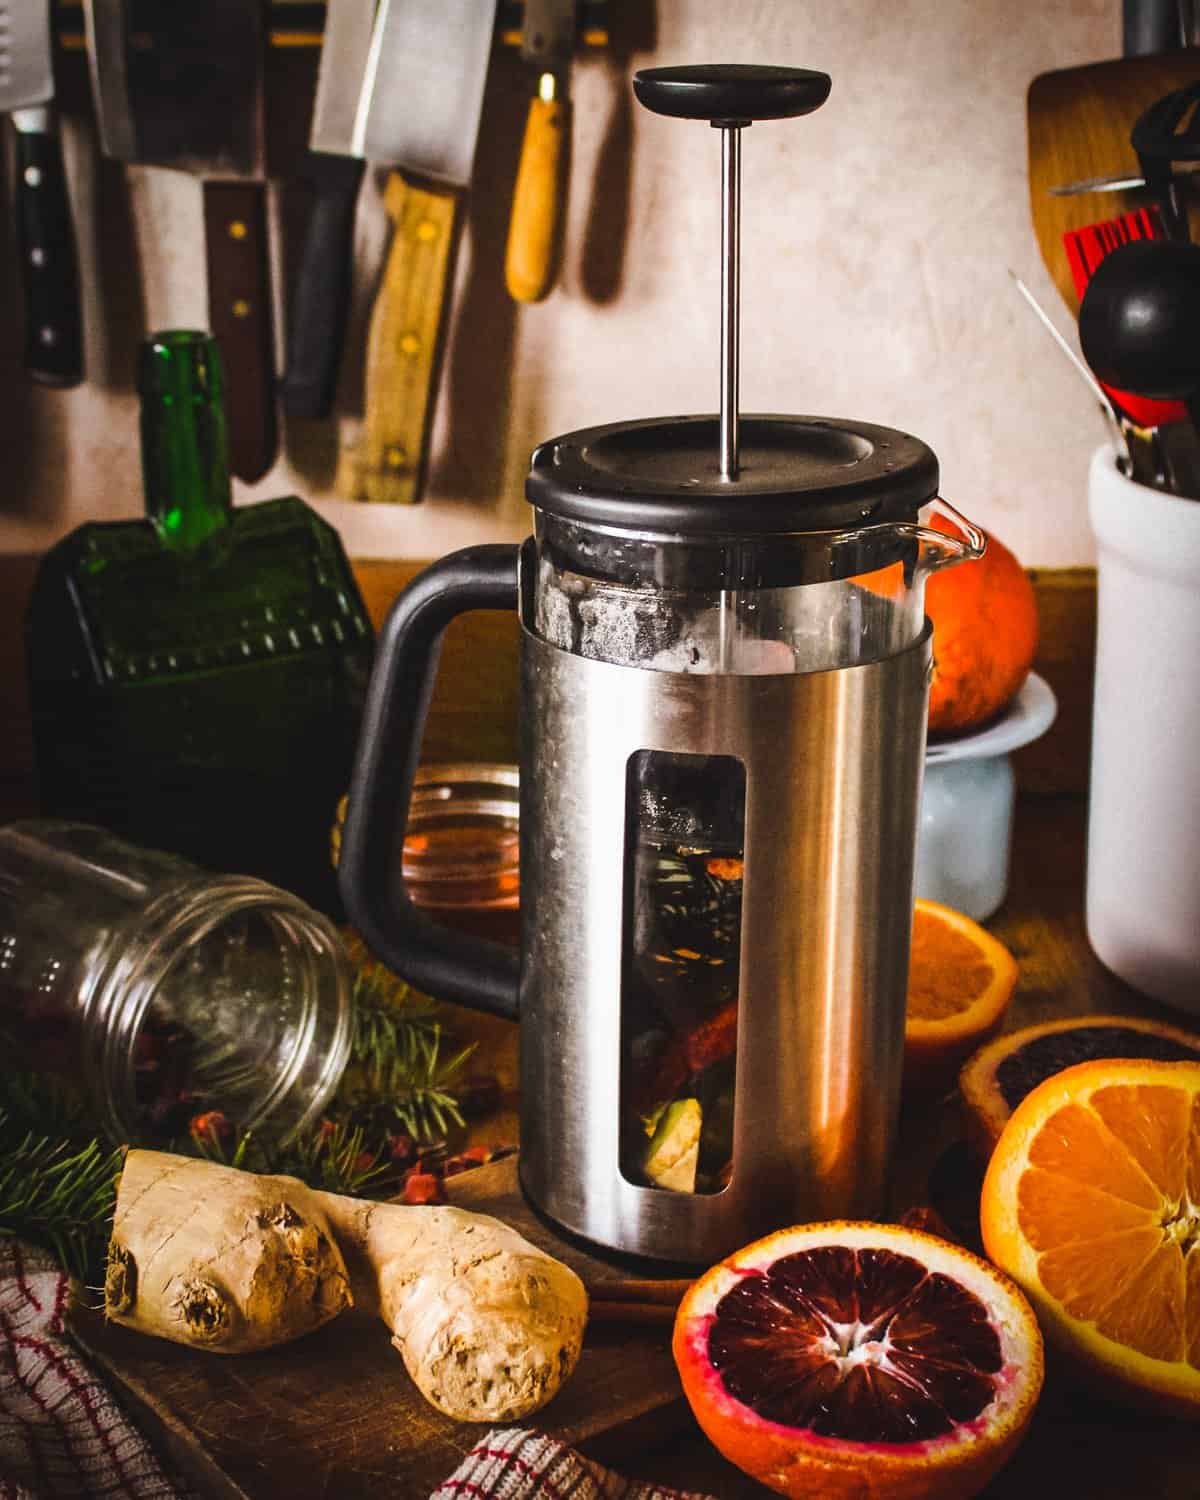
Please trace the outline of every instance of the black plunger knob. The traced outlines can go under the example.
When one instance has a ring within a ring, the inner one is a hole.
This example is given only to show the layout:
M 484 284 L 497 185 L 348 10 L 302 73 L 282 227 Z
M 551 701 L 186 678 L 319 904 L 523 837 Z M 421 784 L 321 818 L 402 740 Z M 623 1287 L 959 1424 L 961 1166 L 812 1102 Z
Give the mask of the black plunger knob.
M 798 117 L 818 109 L 829 96 L 832 81 L 827 73 L 776 66 L 726 64 L 663 67 L 640 70 L 634 74 L 633 89 L 640 103 L 657 114 L 679 118 L 711 121 L 715 124 L 745 124 L 753 121 Z

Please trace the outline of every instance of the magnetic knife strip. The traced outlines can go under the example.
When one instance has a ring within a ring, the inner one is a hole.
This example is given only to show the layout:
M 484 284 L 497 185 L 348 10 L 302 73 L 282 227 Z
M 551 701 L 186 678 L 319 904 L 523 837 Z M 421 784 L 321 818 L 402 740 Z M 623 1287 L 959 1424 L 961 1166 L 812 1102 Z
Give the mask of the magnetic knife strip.
M 274 47 L 320 47 L 322 39 L 325 10 L 324 4 L 301 0 L 273 0 L 267 7 L 269 44 Z M 57 0 L 54 9 L 55 28 L 58 42 L 65 51 L 83 51 L 85 46 L 82 0 Z M 578 41 L 586 47 L 605 47 L 609 40 L 607 17 L 609 7 L 608 0 L 582 0 L 578 8 Z M 515 47 L 520 45 L 524 6 L 517 0 L 503 0 L 498 8 L 497 29 L 501 44 Z

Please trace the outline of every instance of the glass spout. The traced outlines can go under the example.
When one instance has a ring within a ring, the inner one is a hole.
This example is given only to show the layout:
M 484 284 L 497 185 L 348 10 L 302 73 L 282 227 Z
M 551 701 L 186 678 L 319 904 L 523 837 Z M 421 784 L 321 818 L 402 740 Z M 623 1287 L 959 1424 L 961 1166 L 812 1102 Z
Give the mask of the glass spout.
M 860 540 L 868 537 L 890 542 L 907 539 L 918 543 L 917 560 L 910 583 L 921 583 L 934 572 L 963 561 L 977 560 L 983 556 L 987 545 L 986 535 L 943 498 L 934 496 L 926 508 L 927 521 L 941 515 L 957 529 L 958 535 L 935 528 L 927 524 L 901 522 L 885 523 L 860 530 L 857 535 Z

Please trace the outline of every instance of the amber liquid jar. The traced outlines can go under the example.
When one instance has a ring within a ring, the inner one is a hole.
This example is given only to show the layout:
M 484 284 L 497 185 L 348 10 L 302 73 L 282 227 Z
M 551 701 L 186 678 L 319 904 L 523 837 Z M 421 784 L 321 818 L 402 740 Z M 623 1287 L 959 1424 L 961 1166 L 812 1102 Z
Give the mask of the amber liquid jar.
M 519 832 L 518 771 L 515 766 L 495 763 L 456 763 L 424 765 L 417 770 L 402 856 L 402 878 L 411 901 L 438 922 L 464 932 L 517 946 L 519 939 Z

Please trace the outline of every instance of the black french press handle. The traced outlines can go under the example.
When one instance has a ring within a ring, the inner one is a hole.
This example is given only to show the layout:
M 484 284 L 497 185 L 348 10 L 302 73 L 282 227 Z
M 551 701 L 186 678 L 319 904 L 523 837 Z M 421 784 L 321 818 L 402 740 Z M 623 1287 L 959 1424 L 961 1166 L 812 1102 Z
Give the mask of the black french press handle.
M 412 904 L 399 877 L 402 846 L 443 631 L 455 616 L 473 610 L 516 610 L 518 599 L 518 546 L 493 544 L 466 548 L 447 555 L 414 578 L 392 606 L 380 638 L 369 686 L 347 805 L 338 866 L 339 887 L 350 920 L 373 953 L 404 978 L 431 995 L 508 1019 L 517 1019 L 518 956 L 510 947 L 453 931 L 437 923 Z

